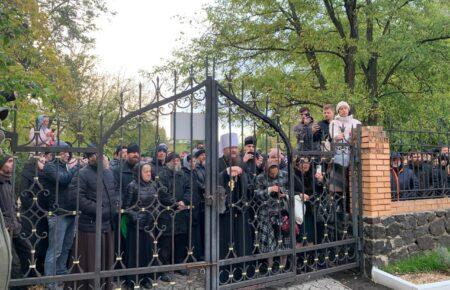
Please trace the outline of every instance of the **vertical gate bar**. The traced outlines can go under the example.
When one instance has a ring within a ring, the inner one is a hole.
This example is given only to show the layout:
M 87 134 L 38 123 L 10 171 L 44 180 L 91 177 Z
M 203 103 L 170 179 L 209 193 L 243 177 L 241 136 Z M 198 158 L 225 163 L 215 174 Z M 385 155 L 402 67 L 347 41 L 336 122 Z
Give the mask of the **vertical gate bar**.
M 217 83 L 213 77 L 211 84 L 212 85 L 211 92 L 211 114 L 212 118 L 211 135 L 211 182 L 211 188 L 214 192 L 214 200 L 212 210 L 212 225 L 211 229 L 212 235 L 211 247 L 213 268 L 213 272 L 211 289 L 213 290 L 218 289 L 219 285 L 219 269 L 218 265 L 219 257 L 219 228 L 217 196 L 216 198 L 215 193 L 217 186 L 217 175 L 218 137 L 218 92 Z
M 356 213 L 357 215 L 357 227 L 358 231 L 355 236 L 357 239 L 357 249 L 358 253 L 357 258 L 359 259 L 359 263 L 360 271 L 365 274 L 364 260 L 363 245 L 363 196 L 362 185 L 362 171 L 361 150 L 362 126 L 358 124 L 357 129 L 356 154 L 358 162 L 357 165 L 357 195 L 356 193 L 358 209 Z
M 211 238 L 211 206 L 208 205 L 209 202 L 207 198 L 211 195 L 211 174 L 212 172 L 211 167 L 212 155 L 211 148 L 212 144 L 211 139 L 211 130 L 209 126 L 212 122 L 211 109 L 212 82 L 211 79 L 208 75 L 208 67 L 206 63 L 206 77 L 207 77 L 205 97 L 206 114 L 205 119 L 205 136 L 206 158 L 205 202 L 205 236 L 203 237 L 205 240 L 204 254 L 206 263 L 212 263 Z M 205 285 L 204 285 L 206 289 L 211 289 L 212 281 L 212 271 L 211 267 L 207 267 L 206 270 Z
M 192 168 L 191 163 L 193 161 L 188 161 L 189 170 L 190 198 L 189 214 L 188 243 L 188 251 L 186 260 L 188 263 L 190 254 L 188 253 L 192 251 L 191 259 L 195 261 L 192 237 L 193 231 L 193 209 L 194 205 L 193 201 L 194 191 L 194 182 L 193 177 L 194 179 L 193 173 L 195 169 Z M 194 101 L 194 97 L 193 93 L 189 95 L 190 109 L 190 125 L 189 132 L 190 136 L 189 145 L 189 155 L 191 156 L 191 160 L 194 158 L 193 153 L 193 119 L 194 107 L 193 103 Z M 192 89 L 193 87 L 193 67 L 191 66 L 189 70 L 189 88 Z M 190 277 L 192 274 L 189 270 Z M 195 206 L 200 206 L 199 204 Z M 188 287 L 191 289 L 191 286 Z
M 141 256 L 140 255 L 140 233 L 139 222 L 137 222 L 136 225 L 136 262 L 135 266 L 139 268 Z M 137 126 L 138 130 L 138 139 L 137 143 L 140 150 L 140 157 L 142 157 L 142 116 L 140 113 L 137 118 L 137 122 L 138 122 Z M 138 108 L 141 109 L 142 107 L 142 85 L 143 84 L 139 83 L 138 88 Z M 138 192 L 140 192 L 141 188 L 141 174 L 138 174 Z M 139 285 L 140 283 L 138 274 L 136 274 L 135 277 L 135 281 L 134 286 Z M 138 199 L 137 203 L 140 204 L 139 203 L 141 196 L 138 195 Z M 141 171 L 141 167 L 138 168 L 139 172 Z
M 218 289 L 218 243 L 217 209 L 216 202 L 215 191 L 217 180 L 217 141 L 217 87 L 214 80 L 211 76 L 208 76 L 206 84 L 206 137 L 206 177 L 206 196 L 212 197 L 212 205 L 206 207 L 205 212 L 205 233 L 207 233 L 205 239 L 205 254 L 207 258 L 207 261 L 211 266 L 207 268 L 206 275 L 206 289 Z
M 351 183 L 350 185 L 351 191 L 349 189 L 349 194 L 351 193 L 351 209 L 352 227 L 353 237 L 358 237 L 358 212 L 359 208 L 358 203 L 358 191 L 356 187 L 357 185 L 357 180 L 359 173 L 358 169 L 359 167 L 359 163 L 357 143 L 357 139 L 359 138 L 357 128 L 352 130 L 352 136 L 356 135 L 356 139 L 350 146 L 350 165 L 349 178 L 351 178 Z M 355 249 L 355 259 L 358 260 L 359 243 L 358 242 L 354 245 Z
M 103 138 L 103 115 L 100 118 L 100 135 L 99 139 L 100 141 L 97 149 L 98 155 L 97 176 L 96 201 L 96 224 L 95 247 L 95 289 L 101 289 L 100 277 L 101 265 L 101 234 L 102 212 L 102 197 L 103 181 L 102 183 L 103 175 L 103 153 L 104 149 Z

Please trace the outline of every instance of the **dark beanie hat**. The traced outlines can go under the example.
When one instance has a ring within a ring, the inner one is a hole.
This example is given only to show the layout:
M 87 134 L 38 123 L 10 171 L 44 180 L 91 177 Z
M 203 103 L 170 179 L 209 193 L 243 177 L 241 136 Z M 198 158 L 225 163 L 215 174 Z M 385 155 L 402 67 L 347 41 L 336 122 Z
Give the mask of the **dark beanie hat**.
M 255 138 L 253 136 L 249 136 L 245 138 L 244 143 L 246 145 L 247 145 L 251 144 L 256 145 Z
M 202 154 L 207 152 L 203 149 L 198 149 L 200 150 L 196 150 L 194 154 L 194 157 L 197 158 Z
M 156 152 L 158 152 L 162 151 L 166 153 L 167 153 L 168 149 L 168 146 L 164 143 L 162 143 L 158 145 L 157 148 Z
M 140 153 L 140 147 L 138 145 L 133 143 L 134 144 L 129 144 L 127 148 L 127 153 Z
M 0 155 L 0 168 L 2 168 L 9 159 L 13 157 L 12 156 L 7 154 L 3 154 L 5 155 Z
M 403 159 L 402 155 L 398 152 L 391 152 L 391 156 L 389 157 L 393 160 L 394 159 Z
M 171 161 L 176 158 L 180 158 L 179 154 L 175 153 L 176 152 L 172 152 L 168 154 L 166 158 L 166 163 L 170 162 Z
M 83 154 L 85 158 L 89 158 L 97 153 L 95 152 L 87 152 Z M 86 147 L 91 148 L 93 149 L 97 147 L 93 144 L 88 144 L 89 145 Z

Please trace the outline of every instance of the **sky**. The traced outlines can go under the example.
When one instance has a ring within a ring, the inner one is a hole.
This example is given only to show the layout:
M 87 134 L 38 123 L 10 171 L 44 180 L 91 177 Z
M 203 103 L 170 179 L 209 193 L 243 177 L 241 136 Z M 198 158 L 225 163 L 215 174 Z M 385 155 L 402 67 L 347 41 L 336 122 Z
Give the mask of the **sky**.
M 208 3 L 212 3 L 212 0 L 108 0 L 109 7 L 118 14 L 114 16 L 103 17 L 98 20 L 99 30 L 92 35 L 96 38 L 96 46 L 94 53 L 100 58 L 98 67 L 100 71 L 112 74 L 120 73 L 126 76 L 136 76 L 140 70 L 149 70 L 153 67 L 162 63 L 162 59 L 168 59 L 174 49 L 182 45 L 178 40 L 183 33 L 184 39 L 189 39 L 200 32 L 187 22 L 181 23 L 177 16 L 181 16 L 190 19 L 201 19 L 204 15 L 201 8 Z
M 150 71 L 155 66 L 162 64 L 164 60 L 170 58 L 172 51 L 182 45 L 180 36 L 185 42 L 202 32 L 202 26 L 188 24 L 190 19 L 204 19 L 202 8 L 205 4 L 212 3 L 212 0 L 108 0 L 108 4 L 111 10 L 116 12 L 115 16 L 101 17 L 97 22 L 99 30 L 92 35 L 96 38 L 96 46 L 93 53 L 98 57 L 98 71 L 114 75 L 121 75 L 127 77 L 137 77 L 140 70 Z M 161 125 L 170 136 L 171 132 L 170 118 L 164 117 L 161 121 Z M 219 127 L 219 135 L 229 131 Z M 240 134 L 240 128 L 233 127 L 232 131 Z M 176 16 L 180 16 L 187 20 L 182 21 Z

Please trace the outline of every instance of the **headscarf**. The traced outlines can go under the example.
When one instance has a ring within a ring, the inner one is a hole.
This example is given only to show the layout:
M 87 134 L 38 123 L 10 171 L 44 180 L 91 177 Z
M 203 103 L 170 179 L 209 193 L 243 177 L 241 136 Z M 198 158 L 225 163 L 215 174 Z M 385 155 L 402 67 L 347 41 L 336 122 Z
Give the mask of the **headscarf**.
M 48 127 L 43 125 L 45 124 L 43 124 L 45 119 L 47 118 L 48 119 L 49 117 L 45 115 L 39 115 L 37 119 L 38 123 L 37 121 L 37 126 L 38 130 L 45 129 Z

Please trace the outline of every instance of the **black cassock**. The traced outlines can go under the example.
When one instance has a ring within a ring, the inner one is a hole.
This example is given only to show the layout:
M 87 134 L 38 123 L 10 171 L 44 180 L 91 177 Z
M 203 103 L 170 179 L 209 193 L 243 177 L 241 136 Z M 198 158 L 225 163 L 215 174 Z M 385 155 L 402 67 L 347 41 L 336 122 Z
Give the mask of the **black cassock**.
M 219 170 L 218 185 L 224 188 L 226 193 L 225 204 L 225 211 L 219 214 L 219 237 L 220 259 L 230 258 L 248 255 L 252 254 L 253 240 L 251 226 L 249 222 L 251 218 L 250 213 L 250 207 L 252 199 L 252 193 L 248 191 L 248 177 L 245 171 L 239 177 L 234 177 L 232 182 L 226 168 L 230 167 L 223 157 L 221 157 L 218 164 Z

